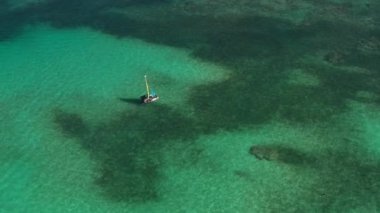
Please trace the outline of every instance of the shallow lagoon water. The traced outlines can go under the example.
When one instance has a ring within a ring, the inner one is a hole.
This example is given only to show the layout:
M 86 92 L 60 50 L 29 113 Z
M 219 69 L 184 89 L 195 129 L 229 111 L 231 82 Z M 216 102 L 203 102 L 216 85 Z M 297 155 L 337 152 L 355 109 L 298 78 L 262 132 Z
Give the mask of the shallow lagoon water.
M 0 12 L 1 18 L 19 17 L 11 24 L 1 21 L 4 30 L 0 35 L 0 77 L 1 143 L 0 210 L 6 212 L 290 212 L 376 212 L 380 201 L 379 144 L 380 130 L 378 54 L 380 46 L 376 13 L 379 9 L 375 2 L 352 3 L 303 1 L 277 4 L 268 2 L 246 3 L 239 1 L 234 5 L 221 1 L 208 4 L 194 1 L 176 2 L 97 1 L 80 3 L 53 1 L 19 1 L 6 5 Z M 145 92 L 143 75 L 148 74 L 151 84 L 161 97 L 159 102 L 144 106 L 137 104 L 136 99 Z M 259 147 L 266 159 L 261 160 L 248 153 L 252 145 Z

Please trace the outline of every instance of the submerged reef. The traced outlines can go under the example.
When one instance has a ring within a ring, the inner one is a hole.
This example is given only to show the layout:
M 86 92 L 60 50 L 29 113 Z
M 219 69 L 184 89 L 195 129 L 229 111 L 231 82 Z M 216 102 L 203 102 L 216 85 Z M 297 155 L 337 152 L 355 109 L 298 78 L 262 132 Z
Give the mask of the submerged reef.
M 56 110 L 53 110 L 54 118 L 53 116 L 53 121 L 66 136 L 75 137 L 83 137 L 87 134 L 89 130 L 82 118 L 79 114 L 66 112 L 62 110 L 58 109 L 54 109 Z
M 249 153 L 259 160 L 264 160 L 282 163 L 293 165 L 298 165 L 313 166 L 317 161 L 314 157 L 307 155 L 307 154 L 292 148 L 276 145 L 254 145 L 249 148 Z
M 184 151 L 191 153 L 196 147 L 192 145 L 192 141 L 196 136 L 197 132 L 193 129 L 195 126 L 192 120 L 182 116 L 175 111 L 167 107 L 155 104 L 155 105 L 144 106 L 138 107 L 138 111 L 117 113 L 111 120 L 96 124 L 88 125 L 80 115 L 59 109 L 53 110 L 52 117 L 57 131 L 61 132 L 64 136 L 76 139 L 83 149 L 87 150 L 95 161 L 99 163 L 99 175 L 94 182 L 97 186 L 101 187 L 105 196 L 111 200 L 119 202 L 134 202 L 139 203 L 159 200 L 160 196 L 157 190 L 157 186 L 163 178 L 160 172 L 162 155 L 166 152 L 167 147 L 173 148 L 173 147 L 185 145 L 188 149 L 178 152 L 178 156 L 182 156 Z M 190 158 L 197 158 L 196 154 Z
M 190 147 L 178 152 L 178 160 L 188 149 L 191 160 L 196 162 L 199 157 L 195 141 L 199 136 L 265 124 L 275 119 L 293 124 L 312 125 L 329 121 L 334 117 L 346 112 L 348 99 L 379 104 L 375 95 L 380 93 L 379 50 L 379 29 L 374 23 L 379 20 L 378 16 L 363 22 L 366 13 L 379 14 L 380 6 L 362 7 L 355 1 L 340 4 L 335 1 L 203 1 L 145 1 L 141 3 L 137 1 L 107 0 L 92 1 L 86 0 L 50 0 L 10 11 L 2 9 L 0 13 L 0 26 L 3 30 L 0 34 L 0 40 L 10 39 L 17 35 L 22 27 L 34 23 L 47 23 L 57 28 L 70 28 L 87 27 L 118 38 L 132 37 L 159 44 L 188 49 L 194 58 L 214 63 L 231 70 L 231 75 L 224 81 L 192 88 L 186 104 L 191 110 L 191 117 L 172 107 L 158 104 L 120 113 L 116 113 L 104 122 L 87 124 L 81 115 L 59 109 L 52 110 L 52 122 L 55 128 L 66 137 L 74 138 L 91 156 L 98 163 L 99 175 L 93 182 L 102 189 L 105 197 L 118 202 L 142 203 L 160 200 L 161 196 L 158 187 L 165 178 L 160 172 L 163 167 L 162 158 L 166 152 L 166 147 Z M 308 153 L 283 145 L 253 145 L 249 151 L 255 158 L 283 165 L 297 166 L 303 168 L 318 168 L 317 180 L 310 191 L 302 194 L 308 205 L 326 212 L 334 212 L 338 209 L 349 210 L 347 203 L 357 206 L 370 200 L 375 206 L 380 204 L 379 162 L 367 163 L 352 154 L 366 155 L 361 146 L 366 146 L 362 141 L 356 141 L 357 145 L 352 152 L 336 151 L 328 154 Z M 299 70 L 319 80 L 311 86 L 303 84 L 290 84 L 283 79 L 289 79 L 289 70 Z M 274 203 L 267 212 L 289 212 L 299 201 L 287 203 L 276 201 L 284 205 L 277 209 Z M 249 173 L 237 171 L 236 175 L 249 178 Z M 359 67 L 364 72 L 352 72 L 352 67 Z M 344 141 L 335 140 L 330 143 L 347 145 Z M 307 212 L 303 206 L 299 212 Z

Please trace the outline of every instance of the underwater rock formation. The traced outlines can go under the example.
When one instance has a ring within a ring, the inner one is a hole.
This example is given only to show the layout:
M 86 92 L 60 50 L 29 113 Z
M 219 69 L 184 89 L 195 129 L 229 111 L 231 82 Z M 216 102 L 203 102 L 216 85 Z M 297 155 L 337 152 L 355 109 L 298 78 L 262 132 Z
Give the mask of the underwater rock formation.
M 298 150 L 286 147 L 275 145 L 254 145 L 250 147 L 249 153 L 254 156 L 255 156 L 256 159 L 261 160 L 273 161 L 287 164 L 298 165 L 312 165 L 316 162 L 314 157 L 308 155 Z

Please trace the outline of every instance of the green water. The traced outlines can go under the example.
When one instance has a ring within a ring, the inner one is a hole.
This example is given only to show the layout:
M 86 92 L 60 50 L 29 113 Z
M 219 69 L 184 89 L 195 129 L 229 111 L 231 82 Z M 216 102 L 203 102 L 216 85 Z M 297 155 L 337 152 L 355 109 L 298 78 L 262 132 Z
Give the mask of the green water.
M 237 1 L 233 3 L 226 1 L 203 2 L 197 1 L 62 1 L 58 0 L 26 1 L 17 0 L 0 2 L 0 104 L 0 212 L 378 212 L 380 200 L 380 82 L 379 61 L 380 51 L 379 4 L 374 1 L 349 2 L 333 1 Z M 138 104 L 138 98 L 145 93 L 144 75 L 148 75 L 150 83 L 160 97 L 160 101 L 147 105 Z M 249 154 L 253 145 L 265 159 Z

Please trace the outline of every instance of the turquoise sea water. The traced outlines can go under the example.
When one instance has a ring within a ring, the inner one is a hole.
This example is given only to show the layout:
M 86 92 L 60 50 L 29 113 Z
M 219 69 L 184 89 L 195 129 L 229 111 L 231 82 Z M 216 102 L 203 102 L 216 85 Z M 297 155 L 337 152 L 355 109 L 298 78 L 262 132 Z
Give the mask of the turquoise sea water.
M 195 1 L 43 0 L 7 0 L 0 3 L 0 212 L 378 212 L 380 203 L 380 62 L 379 2 L 369 1 Z M 148 75 L 151 85 L 160 96 L 159 102 L 141 106 L 138 98 L 145 93 L 144 75 Z

